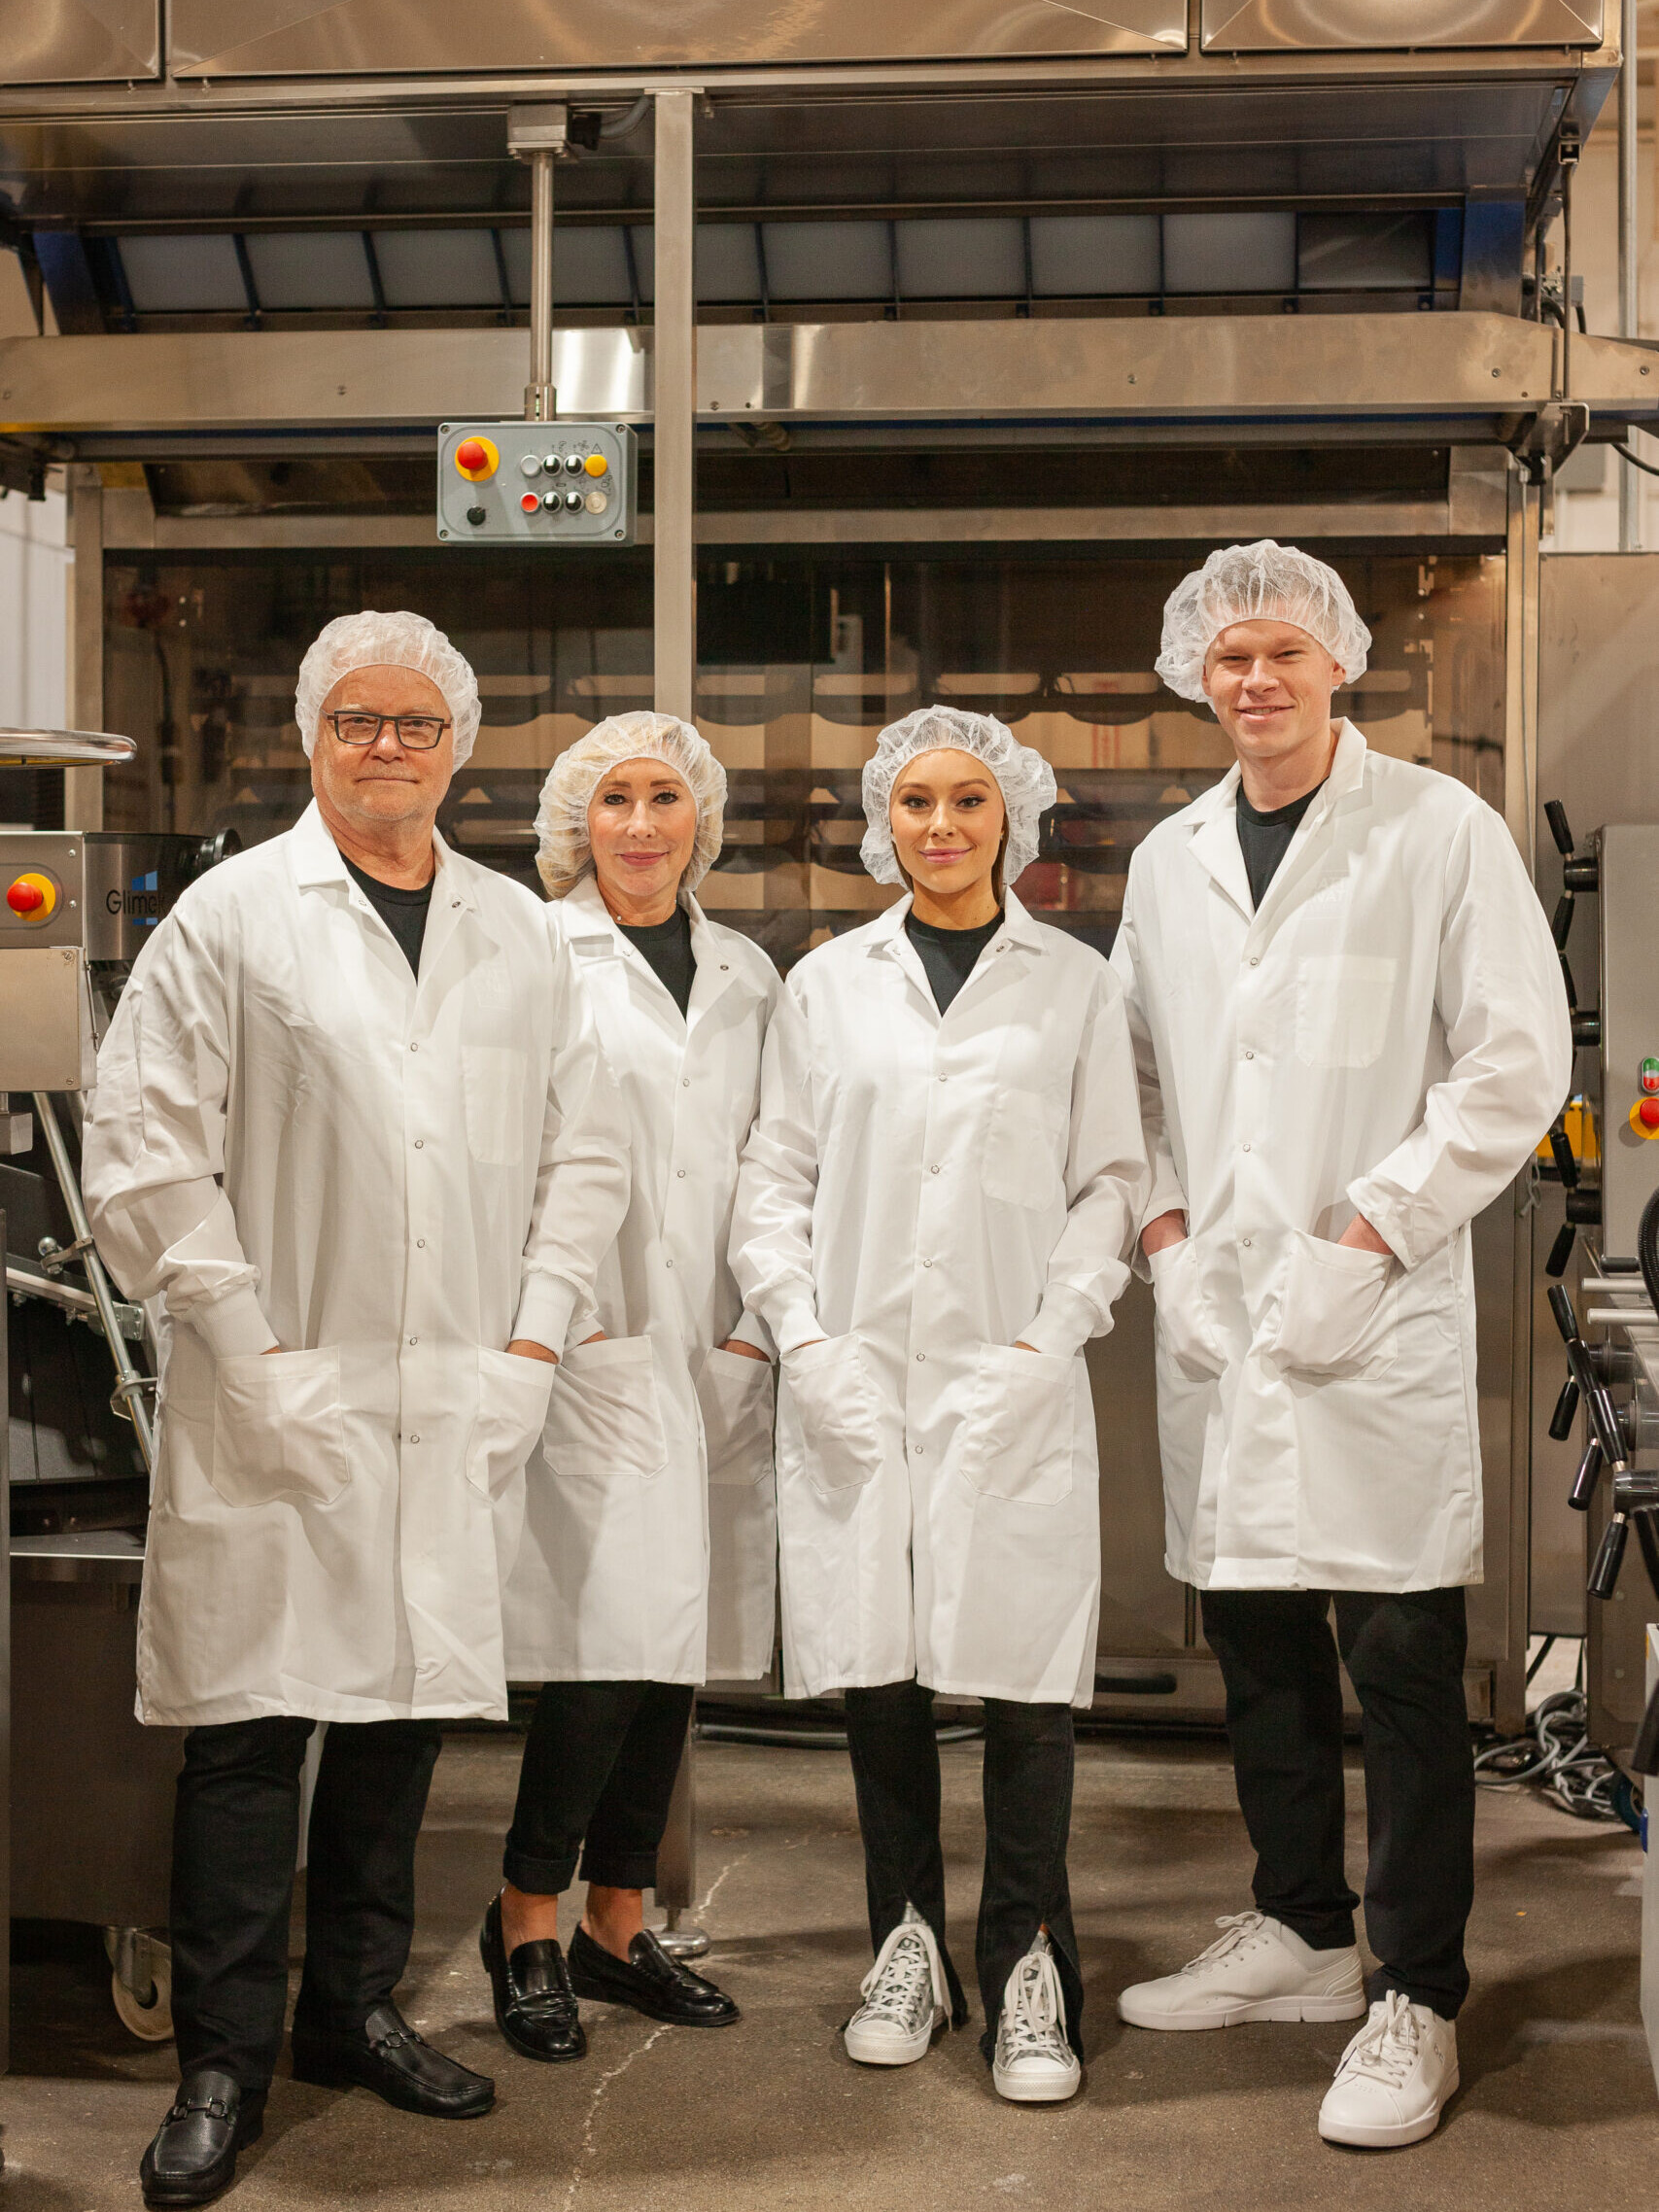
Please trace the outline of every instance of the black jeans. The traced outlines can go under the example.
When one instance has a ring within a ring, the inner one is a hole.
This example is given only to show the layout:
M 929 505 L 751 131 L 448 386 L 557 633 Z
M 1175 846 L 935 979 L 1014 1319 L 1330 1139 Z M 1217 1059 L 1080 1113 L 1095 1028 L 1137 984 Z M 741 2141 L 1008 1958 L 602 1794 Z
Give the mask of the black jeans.
M 1458 1588 L 1400 1594 L 1334 1593 L 1335 1640 L 1327 1617 L 1332 1600 L 1323 1592 L 1204 1591 L 1203 1631 L 1222 1668 L 1239 1800 L 1257 1858 L 1255 1903 L 1318 1950 L 1353 1943 L 1355 1897 L 1345 1875 L 1340 1652 L 1362 1707 L 1368 1841 L 1365 1902 L 1367 1939 L 1380 1963 L 1366 1987 L 1372 2001 L 1396 1988 L 1448 2020 L 1455 2018 L 1469 1988 L 1463 1940 L 1472 1902 L 1475 1786 L 1463 1676 L 1467 1647 L 1466 1592 Z
M 274 1716 L 190 1729 L 177 1788 L 172 1868 L 172 2008 L 181 2074 L 210 2067 L 230 2074 L 247 2093 L 267 2089 L 280 2051 L 287 1995 L 290 1914 L 297 1849 L 301 1768 L 315 1722 L 301 1717 Z M 304 1970 L 294 2017 L 296 2030 L 351 2033 L 391 1994 L 406 1967 L 414 1924 L 414 1853 L 442 1733 L 435 1722 L 330 1723 L 324 1745 L 309 1823 Z
M 987 2027 L 982 2045 L 989 2056 L 1009 1974 L 1046 1924 L 1065 1995 L 1068 2038 L 1081 2056 L 1082 1983 L 1065 1869 L 1076 1752 L 1070 1706 L 986 1699 L 984 1778 L 985 1853 L 975 1948 L 977 1972 Z M 940 1835 L 941 1779 L 930 1690 L 913 1680 L 845 1691 L 849 1747 L 865 1855 L 870 1936 L 878 1952 L 910 1904 L 929 1922 L 940 1944 L 956 2026 L 967 2021 L 967 2004 L 946 1942 L 945 1874 Z
M 554 1681 L 543 1684 L 525 1747 L 513 1818 L 503 1856 L 503 1875 L 516 1888 L 533 1895 L 562 1894 L 579 1870 L 585 1882 L 624 1888 L 655 1887 L 657 1858 L 692 1711 L 694 1690 L 686 1685 L 640 1681 Z

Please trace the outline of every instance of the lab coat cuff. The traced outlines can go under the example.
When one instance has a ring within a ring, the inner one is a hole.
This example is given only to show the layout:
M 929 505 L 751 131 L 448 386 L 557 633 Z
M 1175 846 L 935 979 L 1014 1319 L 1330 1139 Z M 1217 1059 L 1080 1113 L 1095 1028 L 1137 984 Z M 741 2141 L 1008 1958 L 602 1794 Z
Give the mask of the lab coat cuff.
M 730 1331 L 728 1340 L 747 1345 L 764 1354 L 770 1362 L 776 1357 L 772 1336 L 759 1316 L 745 1310 Z
M 1347 1187 L 1346 1195 L 1355 1208 L 1385 1240 L 1404 1266 L 1410 1269 L 1424 1256 L 1415 1250 L 1408 1221 L 1399 1203 L 1371 1178 L 1360 1178 Z
M 827 1332 L 820 1323 L 810 1296 L 797 1295 L 788 1297 L 778 1304 L 771 1326 L 778 1353 L 782 1355 L 825 1336 Z
M 1187 1213 L 1187 1198 L 1169 1158 L 1154 1157 L 1154 1186 L 1142 1213 L 1140 1227 L 1169 1212 Z M 1130 1255 L 1130 1271 L 1144 1282 L 1151 1282 L 1150 1265 L 1141 1248 L 1138 1230 Z
M 207 1342 L 216 1360 L 250 1354 L 260 1355 L 277 1346 L 278 1339 L 264 1315 L 253 1286 L 243 1282 L 213 1300 L 201 1300 L 190 1306 L 184 1316 Z
M 578 1302 L 577 1287 L 566 1281 L 546 1275 L 534 1275 L 525 1282 L 511 1333 L 512 1338 L 533 1341 L 562 1356 L 570 1336 Z
M 1057 1285 L 1047 1292 L 1035 1321 L 1020 1333 L 1020 1339 L 1039 1352 L 1064 1358 L 1075 1357 L 1093 1334 L 1101 1331 L 1101 1316 L 1093 1301 L 1076 1290 Z

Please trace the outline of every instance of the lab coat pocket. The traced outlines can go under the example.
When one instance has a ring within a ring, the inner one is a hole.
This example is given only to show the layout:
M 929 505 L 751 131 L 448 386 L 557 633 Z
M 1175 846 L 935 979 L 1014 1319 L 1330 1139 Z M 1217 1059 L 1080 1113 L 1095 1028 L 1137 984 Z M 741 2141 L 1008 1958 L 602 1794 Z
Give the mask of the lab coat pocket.
M 1000 1089 L 992 1106 L 982 1171 L 983 1188 L 992 1198 L 1033 1210 L 1065 1201 L 1058 1149 L 1057 1111 L 1042 1092 L 1016 1087 Z
M 529 1059 L 521 1050 L 488 1045 L 462 1045 L 461 1054 L 467 1146 L 473 1159 L 487 1165 L 517 1165 L 523 1158 Z
M 210 1479 L 221 1497 L 231 1505 L 258 1505 L 283 1496 L 326 1504 L 339 1495 L 348 1478 L 339 1347 L 328 1346 L 310 1350 L 229 1356 L 218 1362 L 215 1385 L 213 1453 Z
M 1276 1318 L 1271 1322 L 1265 1350 L 1285 1368 L 1311 1375 L 1352 1374 L 1395 1358 L 1394 1310 L 1397 1300 L 1392 1282 L 1398 1272 L 1394 1257 L 1319 1239 L 1302 1230 L 1291 1231 Z
M 879 1469 L 881 1455 L 875 1396 L 860 1340 L 850 1333 L 810 1344 L 783 1355 L 782 1366 L 801 1434 L 806 1475 L 815 1487 L 828 1492 L 858 1488 L 868 1483 Z
M 1391 1019 L 1398 963 L 1394 958 L 1342 954 L 1301 958 L 1296 974 L 1296 1053 L 1303 1065 L 1331 1068 L 1360 1068 L 1374 1064 L 1383 1051 Z
M 1075 1361 L 988 1342 L 981 1347 L 968 1409 L 958 1433 L 957 1472 L 980 1495 L 1023 1504 L 1046 1506 L 1061 1503 L 1072 1493 Z
M 705 1433 L 709 1480 L 711 1485 L 753 1486 L 770 1474 L 773 1466 L 774 1380 L 771 1361 L 754 1359 L 715 1347 L 707 1352 L 695 1383 Z
M 476 1490 L 493 1500 L 501 1497 L 524 1469 L 542 1433 L 557 1368 L 550 1363 L 481 1346 L 478 1353 L 479 1390 L 478 1408 L 466 1457 L 466 1475 Z
M 1191 1235 L 1149 1256 L 1148 1264 L 1154 1289 L 1158 1330 L 1176 1364 L 1190 1379 L 1212 1379 L 1222 1373 L 1227 1359 L 1205 1293 L 1195 1241 Z
M 558 1368 L 548 1409 L 547 1455 L 555 1479 L 583 1478 L 592 1480 L 647 1479 L 659 1473 L 667 1460 L 667 1447 L 659 1399 L 654 1346 L 648 1336 L 605 1338 L 570 1348 Z

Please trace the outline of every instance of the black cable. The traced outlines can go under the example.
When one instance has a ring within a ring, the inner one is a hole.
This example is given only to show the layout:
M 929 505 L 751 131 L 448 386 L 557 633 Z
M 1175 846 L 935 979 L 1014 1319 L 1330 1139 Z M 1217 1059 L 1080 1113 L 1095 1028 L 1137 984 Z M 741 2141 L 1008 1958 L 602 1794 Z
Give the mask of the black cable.
M 1609 441 L 1614 452 L 1629 465 L 1644 473 L 1659 477 L 1659 467 L 1642 459 L 1620 441 Z

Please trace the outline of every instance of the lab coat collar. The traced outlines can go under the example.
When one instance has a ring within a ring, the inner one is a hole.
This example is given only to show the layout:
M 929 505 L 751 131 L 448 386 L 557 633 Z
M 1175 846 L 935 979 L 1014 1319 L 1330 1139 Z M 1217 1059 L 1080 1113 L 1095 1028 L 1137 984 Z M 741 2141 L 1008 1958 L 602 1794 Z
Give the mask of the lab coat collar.
M 1236 761 L 1225 777 L 1195 801 L 1191 813 L 1192 855 L 1248 919 L 1258 921 L 1237 832 L 1236 800 L 1242 774 Z M 1334 808 L 1364 786 L 1366 744 L 1362 733 L 1345 717 L 1338 725 L 1337 743 L 1328 777 L 1302 820 L 1264 898 L 1262 914 L 1271 916 L 1298 875 L 1300 859 Z
M 936 1014 L 937 1004 L 924 967 L 904 924 L 913 908 L 913 896 L 909 892 L 869 925 L 869 954 L 895 959 Z M 1046 951 L 1041 927 L 1010 887 L 1005 893 L 1004 921 L 959 991 L 953 1005 L 988 971 L 993 953 L 1010 945 L 1040 955 Z
M 566 895 L 563 904 L 571 921 L 571 936 L 587 957 L 628 957 L 634 960 L 647 986 L 673 1000 L 648 961 L 639 958 L 607 909 L 594 875 L 590 872 Z M 745 981 L 738 964 L 720 944 L 695 895 L 682 889 L 678 902 L 690 920 L 694 967 L 693 985 L 686 1018 L 688 1033 L 720 995 Z
M 301 888 L 332 883 L 351 885 L 353 881 L 343 856 L 323 820 L 318 803 L 314 798 L 291 832 L 295 881 Z M 471 884 L 465 881 L 463 871 L 454 868 L 445 880 L 443 888 L 452 896 L 460 895 L 467 906 L 476 906 Z M 453 856 L 434 827 L 432 839 L 437 869 L 442 872 Z

